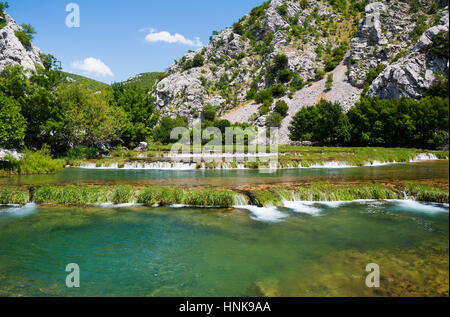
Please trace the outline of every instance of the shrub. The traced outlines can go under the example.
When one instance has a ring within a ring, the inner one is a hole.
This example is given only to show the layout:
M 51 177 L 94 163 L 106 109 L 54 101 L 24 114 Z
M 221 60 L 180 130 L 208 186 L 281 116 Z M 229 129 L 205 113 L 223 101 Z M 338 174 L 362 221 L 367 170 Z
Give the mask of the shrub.
M 268 114 L 270 110 L 270 108 L 266 105 L 264 105 L 259 108 L 259 112 L 260 116 L 263 116 Z
M 286 16 L 288 12 L 288 8 L 287 4 L 284 4 L 282 5 L 277 8 L 277 12 L 283 17 L 285 17 Z
M 237 22 L 233 24 L 233 32 L 240 35 L 243 35 L 244 31 L 244 29 L 242 25 L 243 24 L 241 24 Z
M 22 24 L 22 29 L 20 30 L 16 30 L 15 33 L 16 37 L 17 37 L 24 47 L 28 48 L 31 47 L 32 42 L 33 38 L 36 33 L 35 29 L 30 25 L 24 24 Z
M 196 54 L 193 59 L 192 63 L 192 67 L 199 67 L 203 66 L 204 62 L 204 59 L 202 55 L 200 54 Z
M 99 150 L 97 148 L 89 147 L 75 147 L 66 152 L 65 157 L 69 159 L 75 160 L 84 159 L 94 159 L 98 158 L 99 154 Z
M 273 102 L 273 97 L 272 92 L 270 89 L 266 89 L 258 92 L 255 96 L 255 101 L 259 103 L 263 103 L 266 101 L 271 102 L 269 103 Z
M 215 108 L 211 105 L 210 106 L 209 104 L 204 106 L 202 111 L 204 120 L 214 122 L 216 118 L 216 112 Z
M 449 58 L 449 31 L 440 31 L 435 37 L 429 47 L 430 51 L 437 56 L 443 58 Z
M 327 76 L 327 80 L 325 86 L 327 90 L 331 89 L 333 85 L 333 74 L 331 73 Z
M 366 95 L 373 81 L 385 70 L 386 66 L 387 65 L 379 64 L 374 68 L 370 69 L 366 76 L 365 82 L 364 83 L 364 87 L 361 95 L 363 96 Z
M 49 149 L 44 147 L 43 149 L 35 152 L 28 150 L 26 150 L 22 159 L 16 160 L 11 157 L 9 158 L 8 169 L 15 172 L 19 174 L 44 174 L 53 173 L 63 168 L 66 161 L 61 159 L 54 159 L 51 157 Z
M 315 72 L 315 80 L 321 80 L 324 76 L 327 73 L 322 69 L 316 69 Z
M 8 2 L 0 1 L 0 29 L 4 28 L 7 24 L 6 21 L 5 12 L 4 14 L 4 9 L 9 7 L 9 6 Z
M 286 69 L 279 72 L 278 77 L 279 81 L 282 83 L 286 83 L 290 81 L 292 79 L 293 75 L 292 71 Z
M 280 114 L 276 112 L 272 112 L 267 118 L 266 123 L 266 127 L 280 127 L 283 120 L 283 116 Z
M 307 0 L 301 0 L 300 3 L 301 8 L 304 9 L 308 8 L 309 4 L 309 1 Z
M 286 117 L 289 108 L 286 102 L 282 100 L 278 100 L 276 104 L 274 110 L 275 112 L 280 114 L 282 117 Z
M 270 90 L 272 94 L 272 96 L 276 97 L 280 97 L 284 95 L 286 91 L 286 87 L 282 84 L 276 84 L 270 88 Z

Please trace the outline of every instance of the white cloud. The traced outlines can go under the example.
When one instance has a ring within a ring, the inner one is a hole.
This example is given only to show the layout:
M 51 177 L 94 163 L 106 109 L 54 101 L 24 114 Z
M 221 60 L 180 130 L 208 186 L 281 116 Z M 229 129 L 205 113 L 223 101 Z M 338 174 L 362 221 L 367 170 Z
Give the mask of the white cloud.
M 99 59 L 93 58 L 94 57 L 90 57 L 86 58 L 82 61 L 78 60 L 74 61 L 70 66 L 71 68 L 84 71 L 87 74 L 92 74 L 96 76 L 101 76 L 105 77 L 107 76 L 114 77 L 114 75 L 110 68 Z
M 204 44 L 201 42 L 199 37 L 195 37 L 194 40 L 189 39 L 185 38 L 183 35 L 177 33 L 173 35 L 166 31 L 157 32 L 153 29 L 149 29 L 150 32 L 145 38 L 145 40 L 152 43 L 161 42 L 171 43 L 171 44 L 175 43 L 179 43 L 191 46 L 201 47 Z M 148 29 L 144 29 L 140 30 L 143 31 L 148 30 Z

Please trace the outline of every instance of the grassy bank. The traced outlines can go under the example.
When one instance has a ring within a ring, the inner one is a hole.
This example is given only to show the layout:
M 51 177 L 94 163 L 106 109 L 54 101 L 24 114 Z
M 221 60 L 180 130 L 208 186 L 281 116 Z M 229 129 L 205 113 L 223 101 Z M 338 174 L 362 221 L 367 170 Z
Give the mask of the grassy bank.
M 159 187 L 135 188 L 131 186 L 43 186 L 36 189 L 33 194 L 33 201 L 39 204 L 71 205 L 78 206 L 108 203 L 120 204 L 131 203 L 143 204 L 148 206 L 159 205 L 170 205 L 177 204 L 204 207 L 232 207 L 236 205 L 248 204 L 259 206 L 281 206 L 283 201 L 350 201 L 364 199 L 384 200 L 391 199 L 404 199 L 405 194 L 410 198 L 425 202 L 448 203 L 449 199 L 448 189 L 434 186 L 416 183 L 380 184 L 339 184 L 317 183 L 306 186 L 275 187 L 266 189 L 234 190 L 197 189 L 185 190 L 179 188 Z M 28 192 L 17 188 L 0 188 L 0 204 L 26 204 L 30 199 Z
M 421 154 L 431 154 L 440 159 L 448 159 L 450 153 L 445 151 L 433 152 L 417 149 L 389 148 L 349 148 L 327 147 L 309 147 L 281 146 L 278 152 L 278 161 L 277 168 L 291 168 L 321 166 L 331 163 L 337 163 L 348 166 L 362 166 L 379 163 L 403 163 L 413 161 Z M 196 164 L 197 168 L 213 169 L 220 168 L 237 168 L 239 163 L 243 163 L 245 168 L 251 169 L 264 168 L 268 167 L 268 160 L 262 160 L 238 162 L 235 160 L 231 162 L 226 162 L 220 157 L 220 152 L 214 162 L 195 162 L 190 158 L 174 159 L 167 157 L 169 153 L 169 149 L 164 146 L 158 151 L 152 149 L 144 153 L 139 153 L 131 151 L 112 151 L 110 157 L 97 158 L 97 159 L 88 158 L 68 159 L 67 162 L 74 166 L 80 166 L 81 163 L 88 163 L 97 167 L 113 167 L 122 168 L 128 163 L 137 163 L 143 165 L 150 163 L 179 161 L 185 163 L 189 163 Z M 245 153 L 249 150 L 245 146 L 240 153 Z
M 164 205 L 181 204 L 193 206 L 226 207 L 232 207 L 234 204 L 234 194 L 230 191 L 225 191 L 209 189 L 193 190 L 183 190 L 176 188 L 156 187 L 152 187 L 141 189 L 136 189 L 129 186 L 107 187 L 90 187 L 70 186 L 66 187 L 50 186 L 44 186 L 36 189 L 34 193 L 34 201 L 39 204 L 78 205 L 85 205 L 107 203 L 111 202 L 116 204 L 135 203 L 149 205 Z
M 23 205 L 29 202 L 29 195 L 28 191 L 24 191 L 17 188 L 0 188 L 0 205 L 3 204 L 16 204 Z
M 7 156 L 5 161 L 0 161 L 0 176 L 17 175 L 44 174 L 53 173 L 63 169 L 66 163 L 66 159 L 54 159 L 50 153 L 47 149 L 36 151 L 31 151 L 29 150 L 25 151 L 23 158 L 19 160 Z
M 45 174 L 57 172 L 67 165 L 77 167 L 84 163 L 93 164 L 97 167 L 112 167 L 123 168 L 128 163 L 139 163 L 143 165 L 149 163 L 176 162 L 167 156 L 170 150 L 170 146 L 150 146 L 148 151 L 143 153 L 117 148 L 112 151 L 104 158 L 97 149 L 77 147 L 67 152 L 65 156 L 55 159 L 46 148 L 39 151 L 26 151 L 22 160 L 16 160 L 8 156 L 5 161 L 0 161 L 0 176 L 39 174 Z M 432 154 L 439 159 L 449 159 L 449 151 L 428 151 L 417 149 L 389 148 L 355 148 L 333 147 L 313 147 L 281 146 L 278 150 L 278 163 L 277 168 L 293 168 L 318 166 L 336 162 L 349 166 L 363 166 L 376 163 L 410 162 L 415 159 L 421 154 Z M 249 169 L 268 168 L 268 160 L 262 160 L 238 162 L 237 161 L 225 162 L 219 158 L 211 162 L 198 163 L 188 158 L 181 160 L 185 163 L 196 164 L 197 168 L 213 169 L 220 168 L 237 168 L 241 162 L 245 167 Z M 239 148 L 240 153 L 247 153 L 248 147 Z M 267 147 L 259 148 L 260 152 L 269 151 Z M 230 149 L 223 147 L 224 151 Z

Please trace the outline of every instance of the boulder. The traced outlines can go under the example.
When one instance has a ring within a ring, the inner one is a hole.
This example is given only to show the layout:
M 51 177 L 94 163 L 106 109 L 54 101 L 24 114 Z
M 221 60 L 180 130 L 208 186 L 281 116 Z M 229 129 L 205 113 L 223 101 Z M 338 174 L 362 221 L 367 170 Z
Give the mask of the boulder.
M 147 150 L 148 144 L 147 142 L 140 142 L 138 146 L 134 149 L 134 151 L 139 152 L 143 152 Z

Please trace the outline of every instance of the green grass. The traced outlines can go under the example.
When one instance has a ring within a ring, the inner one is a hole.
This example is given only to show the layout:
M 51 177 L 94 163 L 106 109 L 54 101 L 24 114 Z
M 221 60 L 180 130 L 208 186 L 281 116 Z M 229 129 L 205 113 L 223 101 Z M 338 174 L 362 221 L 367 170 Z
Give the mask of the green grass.
M 0 204 L 18 204 L 23 205 L 29 202 L 29 195 L 28 191 L 24 191 L 17 188 L 0 188 Z
M 137 199 L 137 203 L 149 205 L 162 205 L 179 204 L 183 203 L 183 199 L 184 193 L 181 189 L 173 188 L 151 187 L 141 190 L 138 194 Z
M 65 72 L 61 71 L 60 73 L 62 74 L 63 78 L 69 78 L 73 80 L 78 83 L 82 83 L 86 85 L 90 88 L 94 90 L 102 90 L 108 87 L 109 87 L 109 85 L 105 83 L 88 78 L 83 76 Z
M 405 192 L 410 196 L 415 197 L 418 201 L 431 202 L 445 203 L 449 203 L 449 191 L 436 186 L 433 186 L 415 183 L 405 183 Z
M 6 157 L 7 161 L 0 162 L 0 175 L 14 175 L 47 174 L 56 172 L 64 168 L 66 160 L 62 159 L 54 159 L 50 154 L 49 150 L 43 149 L 38 151 L 34 151 L 26 150 L 22 159 L 18 160 L 11 157 Z
M 47 203 L 45 204 L 72 205 L 85 205 L 110 202 L 114 196 L 114 190 L 107 187 L 99 188 L 101 187 L 88 187 L 70 186 L 66 187 L 50 186 L 44 186 L 36 189 L 34 193 L 34 201 L 39 204 Z
M 361 199 L 373 199 L 377 200 L 394 199 L 398 199 L 402 197 L 401 193 L 383 185 L 373 184 L 349 185 L 333 185 L 325 183 L 317 183 L 319 184 L 314 184 L 309 187 L 301 187 L 294 193 L 294 197 L 298 200 L 315 201 L 351 201 Z
M 112 201 L 115 204 L 120 204 L 132 202 L 134 195 L 132 187 L 128 186 L 118 186 L 120 187 L 116 188 L 113 194 Z
M 186 191 L 182 201 L 185 205 L 207 207 L 233 207 L 235 200 L 234 194 L 230 191 L 226 191 L 210 189 L 205 189 L 203 190 Z
M 309 167 L 316 165 L 323 165 L 329 162 L 339 162 L 351 166 L 363 166 L 377 162 L 380 163 L 398 163 L 409 162 L 415 159 L 420 153 L 431 153 L 440 159 L 448 159 L 449 155 L 449 151 L 430 151 L 418 149 L 403 148 L 355 147 L 309 147 L 287 146 L 280 146 L 278 153 L 278 168 L 286 168 Z M 119 168 L 123 167 L 125 163 L 133 159 L 137 159 L 139 153 L 129 150 L 125 150 L 120 147 L 110 152 L 111 157 L 101 158 L 91 162 L 95 162 L 97 167 L 106 167 L 117 163 Z M 170 150 L 172 145 L 156 145 L 154 144 L 149 146 L 147 153 L 147 158 L 151 158 L 153 163 L 159 157 L 163 157 L 167 155 Z M 246 160 L 244 162 L 245 167 L 251 169 L 257 169 L 261 167 L 268 167 L 268 162 L 258 160 L 254 162 Z M 221 161 L 205 163 L 205 169 L 214 169 L 222 166 Z M 81 163 L 79 159 L 69 159 L 68 157 L 67 162 L 76 167 Z M 243 154 L 248 152 L 248 146 L 243 146 L 238 148 Z M 223 151 L 232 149 L 236 152 L 236 146 L 230 147 L 222 146 Z M 258 151 L 269 153 L 271 149 L 264 147 Z M 232 162 L 231 167 L 238 167 L 236 162 Z M 198 164 L 197 168 L 204 166 Z
M 402 183 L 386 185 L 378 184 L 340 184 L 316 183 L 307 186 L 291 187 L 278 187 L 262 190 L 253 190 L 234 192 L 230 190 L 217 190 L 212 188 L 184 190 L 179 188 L 153 186 L 142 189 L 138 189 L 127 185 L 95 187 L 83 186 L 44 186 L 37 188 L 34 192 L 34 201 L 39 204 L 76 205 L 80 206 L 104 203 L 122 204 L 127 203 L 137 203 L 150 206 L 180 204 L 201 207 L 219 207 L 228 208 L 237 205 L 247 204 L 259 206 L 280 206 L 284 200 L 307 201 L 350 201 L 362 199 L 384 200 L 391 199 L 404 199 L 404 191 L 411 197 L 420 201 L 428 202 L 449 203 L 449 191 L 441 187 L 415 183 Z M 26 204 L 29 200 L 29 192 L 16 188 L 0 188 L 0 204 Z
M 165 74 L 166 73 L 160 72 L 150 72 L 146 73 L 143 73 L 136 76 L 124 82 L 124 84 L 136 87 L 136 88 L 141 90 L 148 91 L 152 90 L 155 84 L 163 78 L 164 78 Z

